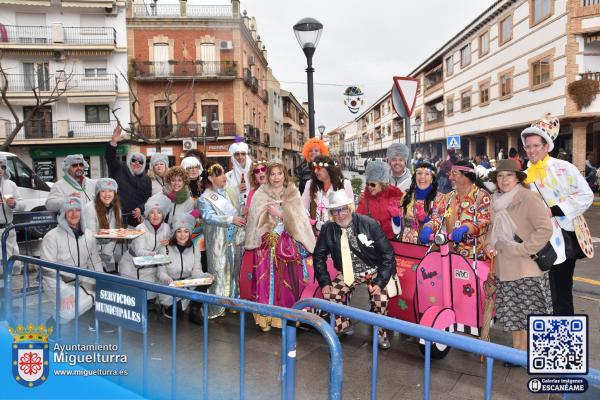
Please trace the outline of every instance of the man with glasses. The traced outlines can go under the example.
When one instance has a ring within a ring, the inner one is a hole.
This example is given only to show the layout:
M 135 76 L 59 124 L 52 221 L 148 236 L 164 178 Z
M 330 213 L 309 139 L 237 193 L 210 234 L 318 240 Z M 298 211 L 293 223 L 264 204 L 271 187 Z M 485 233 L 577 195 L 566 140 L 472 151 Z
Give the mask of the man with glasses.
M 354 213 L 353 206 L 353 200 L 342 188 L 330 194 L 328 209 L 334 221 L 327 222 L 323 225 L 314 250 L 313 259 L 315 274 L 325 299 L 338 303 L 342 303 L 344 298 L 348 295 L 360 284 L 366 284 L 370 294 L 371 311 L 383 315 L 387 315 L 388 294 L 385 289 L 396 268 L 396 262 L 392 247 L 378 223 L 370 217 Z M 335 330 L 340 335 L 345 334 L 349 335 L 353 333 L 349 319 L 339 316 L 336 320 Z M 326 261 L 330 255 L 336 269 L 340 272 L 335 279 L 331 280 L 326 267 Z M 379 348 L 388 349 L 390 344 L 385 331 L 380 328 L 378 340 Z
M 557 259 L 549 274 L 554 315 L 574 315 L 574 310 L 572 290 L 573 284 L 573 276 L 576 260 L 585 257 L 580 248 L 579 242 L 575 234 L 575 228 L 577 224 L 581 224 L 583 214 L 591 205 L 593 201 L 593 193 L 583 176 L 574 165 L 566 161 L 550 157 L 548 153 L 555 147 L 553 142 L 558 135 L 560 130 L 559 120 L 547 114 L 543 119 L 533 124 L 521 132 L 521 138 L 529 160 L 525 184 L 529 185 L 530 189 L 540 194 L 548 208 L 548 213 L 551 217 L 553 228 L 553 234 L 550 241 L 557 254 Z
M 72 155 L 68 155 L 63 161 L 62 167 L 64 175 L 63 178 L 56 182 L 52 187 L 45 204 L 47 210 L 55 212 L 59 212 L 64 202 L 65 198 L 70 196 L 79 198 L 83 206 L 94 199 L 95 193 L 95 180 L 85 177 L 85 170 L 89 168 L 88 164 L 85 160 L 82 154 L 76 154 Z
M 249 171 L 252 165 L 252 160 L 248 155 L 249 149 L 248 145 L 244 142 L 239 141 L 230 145 L 229 150 L 233 169 L 226 173 L 227 181 L 227 186 L 238 190 L 240 194 L 240 206 L 246 206 L 248 195 L 250 191 Z
M 107 143 L 105 156 L 108 167 L 109 177 L 114 179 L 118 185 L 118 194 L 120 198 L 123 214 L 129 214 L 129 217 L 124 219 L 130 227 L 134 227 L 141 223 L 144 209 L 144 205 L 151 196 L 152 190 L 152 184 L 150 179 L 145 172 L 146 162 L 146 158 L 141 152 L 128 153 L 125 164 L 118 160 L 117 155 L 117 149 L 118 143 L 124 139 L 121 135 L 121 129 L 118 125 L 114 130 L 111 142 Z

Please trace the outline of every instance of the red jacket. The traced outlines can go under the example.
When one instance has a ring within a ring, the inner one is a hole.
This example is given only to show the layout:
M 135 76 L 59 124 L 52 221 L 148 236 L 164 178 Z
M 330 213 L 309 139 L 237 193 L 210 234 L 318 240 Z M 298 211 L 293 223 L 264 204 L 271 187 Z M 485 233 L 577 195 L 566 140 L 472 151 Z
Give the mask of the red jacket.
M 357 213 L 369 216 L 379 222 L 387 238 L 390 239 L 396 235 L 393 232 L 391 219 L 395 216 L 399 216 L 399 210 L 401 206 L 401 202 L 403 195 L 403 191 L 392 185 L 388 185 L 387 189 L 379 193 L 376 196 L 372 196 L 369 190 L 365 189 L 363 195 L 358 204 Z

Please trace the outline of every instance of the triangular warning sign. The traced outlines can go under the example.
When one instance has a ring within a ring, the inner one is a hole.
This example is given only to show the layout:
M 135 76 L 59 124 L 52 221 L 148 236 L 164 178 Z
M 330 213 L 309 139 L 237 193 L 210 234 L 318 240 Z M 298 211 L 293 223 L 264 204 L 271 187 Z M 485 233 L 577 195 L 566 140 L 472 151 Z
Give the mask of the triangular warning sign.
M 419 85 L 419 81 L 417 78 L 405 77 L 398 77 L 393 77 L 394 84 L 398 91 L 405 107 L 406 112 L 410 118 L 415 106 L 418 87 Z
M 458 145 L 458 143 L 455 137 L 451 137 L 449 141 L 449 143 L 447 147 L 452 148 L 460 147 Z

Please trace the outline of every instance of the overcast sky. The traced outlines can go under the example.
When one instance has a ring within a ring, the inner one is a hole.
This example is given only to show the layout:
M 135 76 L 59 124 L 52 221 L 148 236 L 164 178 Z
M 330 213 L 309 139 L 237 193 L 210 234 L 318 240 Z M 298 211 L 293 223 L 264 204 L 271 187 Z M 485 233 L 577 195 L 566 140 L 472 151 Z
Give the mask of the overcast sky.
M 292 27 L 297 21 L 305 17 L 313 17 L 323 23 L 324 29 L 313 60 L 315 71 L 315 125 L 325 124 L 328 131 L 354 118 L 343 103 L 343 92 L 348 85 L 359 85 L 365 94 L 365 103 L 361 111 L 370 105 L 391 88 L 393 75 L 406 75 L 492 4 L 493 0 L 361 0 L 241 0 L 241 9 L 256 17 L 258 32 L 267 48 L 269 65 L 284 89 L 292 91 L 300 101 L 307 101 L 306 78 L 306 59 L 295 38 Z M 230 0 L 190 0 L 190 3 L 215 4 L 228 4 Z

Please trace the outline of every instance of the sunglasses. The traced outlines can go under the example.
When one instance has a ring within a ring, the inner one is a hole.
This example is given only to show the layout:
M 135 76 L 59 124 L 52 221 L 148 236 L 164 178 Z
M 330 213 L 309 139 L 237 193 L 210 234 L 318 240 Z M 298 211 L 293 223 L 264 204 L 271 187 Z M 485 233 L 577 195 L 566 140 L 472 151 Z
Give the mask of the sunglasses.
M 339 208 L 331 209 L 330 212 L 332 216 L 338 216 L 338 215 L 347 213 L 349 210 L 349 208 L 347 207 L 343 207 Z
M 143 163 L 143 161 L 139 159 L 133 158 L 131 161 L 132 164 L 136 163 L 142 165 Z
M 234 152 L 234 157 L 245 156 L 248 154 L 245 152 L 236 152 L 235 154 Z
M 83 169 L 84 165 L 83 163 L 78 163 L 74 164 L 71 164 L 72 167 L 82 167 Z
M 378 185 L 378 183 L 372 182 L 366 184 L 368 185 L 368 186 L 372 188 L 376 188 Z
M 2 170 L 6 170 L 7 168 L 7 166 L 5 165 L 1 165 L 0 167 Z
M 267 169 L 267 167 L 266 166 L 263 166 L 253 169 L 253 173 L 256 174 L 262 173 L 266 171 Z

